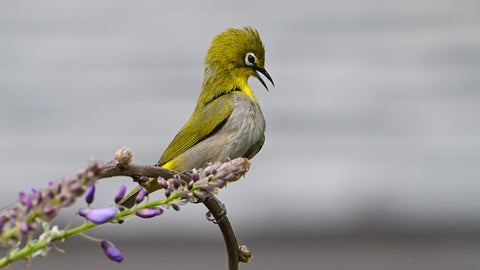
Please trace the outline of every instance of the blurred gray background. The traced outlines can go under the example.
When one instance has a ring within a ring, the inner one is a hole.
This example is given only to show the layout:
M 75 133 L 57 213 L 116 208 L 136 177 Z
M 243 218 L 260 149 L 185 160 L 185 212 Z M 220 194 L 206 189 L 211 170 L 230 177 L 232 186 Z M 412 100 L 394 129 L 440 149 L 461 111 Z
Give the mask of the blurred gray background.
M 250 25 L 258 29 L 267 48 L 266 67 L 277 85 L 268 92 L 253 78 L 250 83 L 261 103 L 267 122 L 266 142 L 245 178 L 221 191 L 219 198 L 226 204 L 240 243 L 247 244 L 255 256 L 242 269 L 479 269 L 480 249 L 480 2 L 467 0 L 435 1 L 329 1 L 149 1 L 3 1 L 0 8 L 0 165 L 2 175 L 0 186 L 0 206 L 16 200 L 19 191 L 42 186 L 85 166 L 90 156 L 109 161 L 117 149 L 127 145 L 135 154 L 135 163 L 153 164 L 190 115 L 199 93 L 203 74 L 202 61 L 213 37 L 227 28 Z M 133 219 L 122 225 L 107 225 L 88 233 L 92 236 L 111 239 L 122 251 L 126 260 L 120 264 L 107 261 L 98 244 L 75 236 L 57 247 L 67 250 L 66 255 L 53 251 L 48 258 L 33 260 L 32 269 L 70 268 L 79 269 L 226 269 L 226 255 L 219 229 L 205 220 L 203 205 L 191 205 L 152 220 Z M 120 184 L 135 185 L 127 177 L 100 181 L 95 206 L 109 205 Z M 64 213 L 55 222 L 63 227 L 83 201 Z M 15 263 L 11 269 L 22 269 L 22 263 Z

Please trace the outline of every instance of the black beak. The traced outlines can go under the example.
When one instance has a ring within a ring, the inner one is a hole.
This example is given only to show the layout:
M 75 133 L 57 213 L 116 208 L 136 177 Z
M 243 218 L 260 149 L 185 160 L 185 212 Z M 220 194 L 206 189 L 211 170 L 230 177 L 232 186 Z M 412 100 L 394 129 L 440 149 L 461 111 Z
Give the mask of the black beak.
M 254 67 L 255 72 L 255 76 L 262 84 L 266 89 L 268 92 L 269 90 L 266 84 L 260 76 L 258 72 L 262 73 L 272 84 L 274 86 L 275 86 L 273 81 L 269 74 L 268 73 L 264 68 L 256 67 Z

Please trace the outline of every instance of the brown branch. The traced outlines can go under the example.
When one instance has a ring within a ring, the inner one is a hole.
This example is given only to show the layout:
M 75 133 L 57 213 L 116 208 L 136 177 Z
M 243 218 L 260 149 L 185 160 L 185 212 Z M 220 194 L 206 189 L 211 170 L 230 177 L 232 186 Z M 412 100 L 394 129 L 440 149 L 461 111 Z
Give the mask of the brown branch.
M 228 182 L 236 181 L 248 171 L 250 163 L 248 159 L 242 158 L 235 159 L 228 162 L 211 164 L 207 168 L 194 171 L 191 176 L 156 166 L 131 164 L 133 153 L 127 148 L 117 151 L 115 160 L 105 163 L 95 160 L 91 160 L 86 168 L 70 175 L 55 183 L 51 182 L 45 187 L 37 191 L 26 193 L 20 193 L 18 201 L 0 210 L 0 246 L 13 247 L 19 244 L 23 237 L 33 233 L 39 226 L 38 222 L 30 217 L 34 216 L 45 221 L 50 221 L 59 213 L 60 209 L 65 208 L 73 204 L 76 198 L 82 196 L 89 186 L 94 185 L 98 179 L 119 176 L 127 176 L 143 185 L 148 179 L 161 177 L 171 180 L 175 183 L 183 182 L 185 186 L 198 183 L 204 179 L 213 179 L 214 184 L 201 188 L 197 198 L 203 198 L 203 202 L 215 219 L 223 235 L 228 255 L 229 270 L 238 270 L 238 262 L 246 262 L 251 255 L 245 247 L 239 248 L 231 224 L 226 216 L 223 204 L 213 195 L 217 190 Z M 23 227 L 19 231 L 18 227 L 21 222 Z M 168 188 L 176 186 L 174 184 Z
M 131 163 L 126 165 L 118 163 L 117 161 L 111 161 L 105 165 L 105 167 L 98 173 L 98 178 L 105 178 L 119 176 L 125 176 L 132 177 L 136 181 L 142 177 L 153 178 L 164 177 L 162 178 L 168 179 L 173 177 L 178 174 L 182 179 L 186 181 L 190 181 L 191 177 L 187 175 L 171 170 L 159 166 L 143 165 L 135 164 Z
M 167 179 L 174 177 L 177 173 L 184 181 L 189 182 L 192 180 L 190 176 L 171 170 L 156 166 L 132 164 L 123 165 L 115 161 L 111 161 L 99 173 L 98 178 L 104 178 L 118 176 L 127 176 L 132 177 L 135 181 L 139 181 L 143 176 L 148 178 L 153 177 L 155 178 L 160 177 Z M 226 216 L 224 205 L 212 194 L 208 197 L 203 202 L 209 211 L 214 217 L 222 233 L 227 251 L 228 257 L 228 262 L 229 270 L 238 270 L 239 258 L 239 247 L 232 227 L 229 220 Z
M 229 220 L 226 216 L 224 205 L 213 195 L 204 201 L 204 205 L 208 208 L 210 212 L 214 217 L 222 233 L 225 243 L 228 255 L 228 260 L 229 270 L 237 270 L 239 262 L 239 249 L 237 241 Z

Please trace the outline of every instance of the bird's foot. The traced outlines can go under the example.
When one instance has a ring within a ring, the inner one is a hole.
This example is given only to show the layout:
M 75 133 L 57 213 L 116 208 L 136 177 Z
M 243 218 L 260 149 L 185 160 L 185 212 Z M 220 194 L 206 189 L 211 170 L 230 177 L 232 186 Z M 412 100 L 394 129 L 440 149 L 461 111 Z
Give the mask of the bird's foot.
M 227 212 L 226 208 L 224 204 L 217 200 L 217 201 L 221 207 L 220 211 L 217 214 L 217 215 L 213 215 L 209 210 L 206 214 L 207 221 L 208 220 L 214 223 L 214 224 L 218 224 L 222 222 L 226 219 L 227 213 Z M 207 197 L 203 200 L 208 200 L 212 199 L 209 197 Z M 216 216 L 219 218 L 215 218 L 215 216 Z

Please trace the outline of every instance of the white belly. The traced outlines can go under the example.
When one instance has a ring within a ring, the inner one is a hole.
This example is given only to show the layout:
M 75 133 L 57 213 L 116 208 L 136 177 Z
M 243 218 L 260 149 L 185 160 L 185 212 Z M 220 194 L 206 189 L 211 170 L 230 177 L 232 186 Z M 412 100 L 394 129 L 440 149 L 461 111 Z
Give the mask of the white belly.
M 234 101 L 234 109 L 231 115 L 220 132 L 227 134 L 229 138 L 224 145 L 225 149 L 220 159 L 221 160 L 231 159 L 244 156 L 252 147 L 264 141 L 265 123 L 263 115 L 259 106 L 245 95 L 236 95 Z
M 232 113 L 223 126 L 214 134 L 204 139 L 193 146 L 180 155 L 185 168 L 199 168 L 207 166 L 209 162 L 214 162 L 218 161 L 223 162 L 240 157 L 245 157 L 250 151 L 256 147 L 260 148 L 264 142 L 265 121 L 259 105 L 251 100 L 246 94 L 239 92 L 234 94 L 234 108 Z

